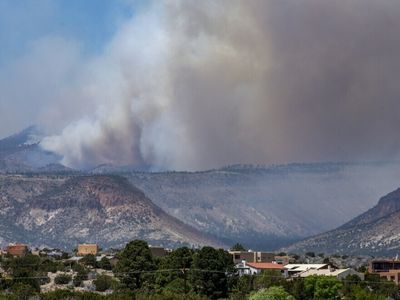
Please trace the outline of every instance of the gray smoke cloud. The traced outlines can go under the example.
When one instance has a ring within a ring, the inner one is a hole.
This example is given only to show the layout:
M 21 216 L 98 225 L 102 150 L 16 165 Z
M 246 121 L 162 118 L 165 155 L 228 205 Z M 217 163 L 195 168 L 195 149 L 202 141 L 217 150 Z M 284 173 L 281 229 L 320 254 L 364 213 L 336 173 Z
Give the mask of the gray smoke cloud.
M 102 163 L 146 165 L 172 169 L 204 169 L 234 163 L 277 163 L 295 161 L 344 161 L 397 159 L 400 147 L 398 132 L 400 125 L 400 38 L 400 2 L 393 0 L 333 0 L 329 1 L 313 0 L 220 0 L 216 1 L 176 0 L 172 1 L 156 1 L 152 6 L 122 25 L 104 53 L 82 66 L 73 86 L 74 104 L 80 107 L 79 117 L 74 113 L 63 117 L 64 127 L 58 134 L 49 136 L 41 143 L 44 148 L 61 154 L 66 165 L 77 167 L 89 167 Z

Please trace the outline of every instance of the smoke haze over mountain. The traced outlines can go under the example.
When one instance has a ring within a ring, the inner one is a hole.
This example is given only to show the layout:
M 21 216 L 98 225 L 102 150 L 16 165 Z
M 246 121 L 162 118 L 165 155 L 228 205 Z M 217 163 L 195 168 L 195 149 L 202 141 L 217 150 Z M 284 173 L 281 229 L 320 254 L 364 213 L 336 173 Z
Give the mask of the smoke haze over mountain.
M 392 0 L 357 0 L 341 1 L 299 0 L 295 1 L 233 0 L 219 1 L 175 0 L 171 1 L 156 1 L 120 24 L 115 34 L 101 53 L 89 56 L 82 54 L 79 42 L 61 37 L 47 37 L 34 42 L 31 52 L 0 74 L 0 86 L 4 92 L 0 99 L 0 117 L 11 122 L 7 108 L 18 118 L 37 120 L 48 130 L 49 136 L 41 143 L 44 148 L 61 154 L 67 166 L 88 167 L 102 163 L 145 165 L 175 169 L 202 169 L 234 163 L 278 163 L 294 161 L 338 161 L 397 159 L 400 151 L 398 132 L 400 125 L 400 58 L 400 2 Z M 26 97 L 33 97 L 27 108 L 37 107 L 34 115 L 27 111 L 17 112 Z M 35 83 L 16 93 L 21 81 Z M 14 94 L 16 104 L 8 103 Z

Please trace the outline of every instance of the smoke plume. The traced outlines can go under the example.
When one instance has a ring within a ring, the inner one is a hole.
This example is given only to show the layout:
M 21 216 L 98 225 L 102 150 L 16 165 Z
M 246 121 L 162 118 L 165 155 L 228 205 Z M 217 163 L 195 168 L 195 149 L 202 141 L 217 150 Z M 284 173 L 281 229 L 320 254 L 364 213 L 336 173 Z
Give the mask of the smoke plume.
M 66 165 L 76 167 L 89 167 L 102 163 L 144 165 L 173 169 L 204 169 L 234 163 L 275 163 L 295 161 L 344 161 L 397 159 L 400 147 L 398 132 L 400 125 L 400 38 L 400 2 L 391 0 L 333 0 L 329 1 L 313 0 L 227 0 L 209 1 L 187 0 L 156 1 L 123 25 L 102 54 L 83 64 L 72 87 L 74 99 L 69 102 L 75 107 L 79 106 L 79 115 L 71 113 L 59 133 L 49 136 L 41 143 L 44 148 L 61 154 Z

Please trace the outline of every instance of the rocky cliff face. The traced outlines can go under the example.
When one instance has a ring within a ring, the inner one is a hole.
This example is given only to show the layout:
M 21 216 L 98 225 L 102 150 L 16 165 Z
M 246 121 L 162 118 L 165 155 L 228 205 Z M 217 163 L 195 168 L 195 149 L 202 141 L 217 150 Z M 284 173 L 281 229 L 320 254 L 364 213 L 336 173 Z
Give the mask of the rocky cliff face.
M 295 244 L 285 249 L 287 251 L 303 252 L 308 251 L 350 254 L 395 255 L 400 253 L 400 189 L 396 190 L 381 198 L 376 206 L 345 224 L 334 230 L 318 235 Z
M 85 176 L 35 175 L 31 176 L 19 175 L 0 175 L 0 211 L 2 215 L 0 226 L 0 241 L 4 243 L 16 241 L 37 245 L 43 245 L 61 247 L 72 249 L 77 243 L 90 242 L 97 243 L 103 247 L 118 247 L 133 239 L 145 239 L 151 244 L 173 246 L 182 244 L 195 245 L 201 245 L 208 244 L 217 246 L 222 244 L 167 214 L 146 197 L 144 193 L 132 185 L 124 178 L 117 176 Z

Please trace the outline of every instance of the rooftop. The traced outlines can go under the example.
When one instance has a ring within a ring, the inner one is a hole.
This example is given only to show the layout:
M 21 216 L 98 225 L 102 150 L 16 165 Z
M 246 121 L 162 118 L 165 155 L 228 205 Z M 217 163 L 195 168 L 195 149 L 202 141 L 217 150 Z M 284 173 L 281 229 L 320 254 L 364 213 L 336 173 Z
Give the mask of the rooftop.
M 270 269 L 283 270 L 287 268 L 283 266 L 284 265 L 273 263 L 246 263 L 247 266 L 257 269 Z
M 314 269 L 310 269 L 308 270 L 303 272 L 297 275 L 301 277 L 306 277 L 314 275 L 323 276 L 337 276 L 344 272 L 348 271 L 350 269 L 330 269 L 332 270 L 326 269 L 322 269 L 318 270 Z
M 290 271 L 297 271 L 301 272 L 313 269 L 319 270 L 320 269 L 326 268 L 329 266 L 326 264 L 288 264 L 284 266 Z

